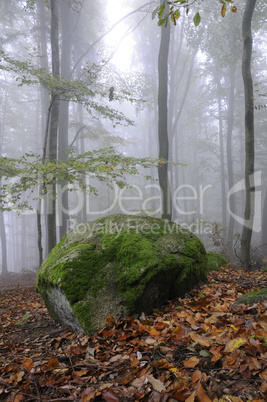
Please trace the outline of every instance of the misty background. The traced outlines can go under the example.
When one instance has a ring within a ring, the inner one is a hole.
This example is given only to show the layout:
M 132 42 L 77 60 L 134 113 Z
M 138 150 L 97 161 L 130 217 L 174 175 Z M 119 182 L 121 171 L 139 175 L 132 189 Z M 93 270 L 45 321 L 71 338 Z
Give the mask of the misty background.
M 170 213 L 172 220 L 189 228 L 201 238 L 208 250 L 216 250 L 235 260 L 242 224 L 233 216 L 243 217 L 245 199 L 242 184 L 244 173 L 245 145 L 244 122 L 244 91 L 241 71 L 242 55 L 242 41 L 241 30 L 244 1 L 236 0 L 237 12 L 228 11 L 223 19 L 220 13 L 220 4 L 210 0 L 206 0 L 191 6 L 188 13 L 183 8 L 176 26 L 170 24 L 168 67 L 165 77 L 168 83 L 168 110 L 167 119 L 169 150 L 168 174 L 173 200 Z M 82 80 L 94 94 L 91 101 L 88 93 L 89 104 L 61 97 L 59 101 L 58 137 L 56 153 L 59 160 L 68 158 L 64 150 L 72 150 L 77 154 L 112 147 L 125 156 L 140 158 L 157 158 L 159 154 L 159 138 L 158 115 L 161 100 L 158 96 L 159 85 L 160 49 L 162 30 L 152 18 L 152 13 L 159 3 L 138 0 L 78 1 L 58 0 L 58 15 L 59 75 L 71 82 Z M 2 157 L 17 158 L 32 152 L 43 155 L 48 110 L 51 100 L 51 92 L 38 82 L 27 82 L 29 72 L 18 67 L 17 72 L 8 70 L 1 60 L 0 77 L 0 152 Z M 69 229 L 80 223 L 116 213 L 133 213 L 157 217 L 162 217 L 158 169 L 154 167 L 146 169 L 140 167 L 140 172 L 156 180 L 147 180 L 141 175 L 125 175 L 126 183 L 134 185 L 127 188 L 110 187 L 91 176 L 86 179 L 99 190 L 97 195 L 75 190 L 59 197 L 56 202 L 56 242 Z M 43 1 L 1 0 L 0 36 L 1 50 L 16 62 L 31 61 L 31 66 L 53 74 L 51 31 L 51 7 Z M 253 52 L 252 65 L 255 100 L 255 171 L 260 173 L 260 180 L 257 215 L 261 223 L 254 232 L 252 243 L 258 254 L 267 255 L 267 236 L 266 155 L 267 151 L 266 130 L 266 58 L 267 54 L 266 29 L 267 8 L 264 0 L 258 0 L 253 18 Z M 0 272 L 20 272 L 24 269 L 36 269 L 39 265 L 40 254 L 37 246 L 36 202 L 30 193 L 24 192 L 21 197 L 34 208 L 17 211 L 15 205 L 9 204 L 9 210 L 0 210 L 1 247 L 0 252 Z M 41 208 L 41 219 L 43 258 L 48 254 L 49 220 L 47 210 L 48 201 L 44 199 Z M 201 10 L 201 23 L 197 28 L 192 20 L 196 10 Z M 228 198 L 229 191 L 240 181 L 238 189 Z

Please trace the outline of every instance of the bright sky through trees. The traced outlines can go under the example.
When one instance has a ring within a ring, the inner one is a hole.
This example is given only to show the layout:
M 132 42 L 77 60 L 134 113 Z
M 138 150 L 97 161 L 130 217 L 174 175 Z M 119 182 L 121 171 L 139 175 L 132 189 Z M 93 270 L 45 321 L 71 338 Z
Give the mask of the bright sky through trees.
M 119 24 L 106 36 L 105 41 L 108 46 L 110 46 L 110 50 L 114 50 L 117 49 L 112 59 L 112 63 L 118 66 L 119 69 L 124 70 L 130 70 L 132 49 L 134 43 L 133 38 L 130 33 L 134 27 L 130 25 L 128 20 L 124 20 Z M 115 23 L 121 18 L 131 11 L 125 4 L 120 4 L 119 8 L 117 0 L 109 0 L 106 6 L 106 14 L 111 26 Z

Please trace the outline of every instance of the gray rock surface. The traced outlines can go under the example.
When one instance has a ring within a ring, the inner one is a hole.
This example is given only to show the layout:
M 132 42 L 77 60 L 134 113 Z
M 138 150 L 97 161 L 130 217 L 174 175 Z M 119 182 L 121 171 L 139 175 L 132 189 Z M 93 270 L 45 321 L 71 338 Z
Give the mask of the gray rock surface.
M 267 301 L 267 288 L 263 288 L 259 290 L 257 290 L 243 294 L 240 298 L 237 299 L 236 304 L 241 304 L 252 305 L 256 303 L 263 302 Z

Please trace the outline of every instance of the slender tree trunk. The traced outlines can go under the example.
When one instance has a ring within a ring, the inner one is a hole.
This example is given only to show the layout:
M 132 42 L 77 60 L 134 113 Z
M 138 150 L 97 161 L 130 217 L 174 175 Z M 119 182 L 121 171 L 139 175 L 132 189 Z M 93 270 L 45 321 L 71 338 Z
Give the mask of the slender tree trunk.
M 173 124 L 172 127 L 172 134 L 174 135 L 177 129 L 178 123 L 180 119 L 187 97 L 189 91 L 190 85 L 192 78 L 194 66 L 195 59 L 197 52 L 197 50 L 192 56 L 190 64 L 189 71 L 187 79 L 186 85 L 183 96 L 181 100 L 177 114 L 175 115 L 175 119 Z
M 80 213 L 81 222 L 87 222 L 87 203 L 89 199 L 89 196 L 86 191 L 84 191 L 81 193 L 84 201 Z M 77 110 L 79 125 L 82 127 L 84 124 L 83 108 L 81 104 L 78 104 L 77 109 L 79 110 Z M 85 151 L 85 146 L 84 139 L 82 136 L 79 141 L 80 154 L 83 154 Z M 84 179 L 84 184 L 86 184 L 86 179 Z
M 61 77 L 70 79 L 71 68 L 70 64 L 71 50 L 71 43 L 72 21 L 73 17 L 71 8 L 66 2 L 61 2 L 60 7 L 62 26 L 62 35 L 61 58 Z M 58 137 L 59 157 L 58 155 L 59 160 L 68 160 L 68 155 L 63 152 L 68 150 L 68 141 L 69 119 L 69 101 L 63 97 L 60 102 L 59 123 L 59 133 Z M 59 202 L 60 231 L 60 238 L 67 232 L 67 224 L 69 216 L 68 211 L 68 191 L 64 191 L 64 187 L 69 183 L 60 183 L 62 193 Z
M 4 214 L 0 207 L 0 236 L 1 242 L 2 260 L 1 264 L 2 266 L 2 275 L 6 274 L 8 273 L 7 260 L 7 254 L 6 239 L 6 235 L 4 219 Z M 0 189 L 1 187 L 1 181 L 0 183 Z M 1 208 L 1 203 L 0 206 Z
M 229 191 L 233 187 L 234 183 L 233 162 L 233 152 L 232 154 L 233 143 L 232 136 L 233 138 L 234 115 L 235 84 L 236 78 L 236 64 L 234 63 L 230 68 L 230 87 L 228 104 L 227 119 L 227 159 L 228 177 Z M 233 216 L 230 214 L 228 229 L 228 240 L 230 255 L 233 256 L 233 241 L 235 221 Z M 236 200 L 235 194 L 232 194 L 229 200 L 229 204 L 230 210 L 234 215 L 236 211 Z
M 49 71 L 47 49 L 46 21 L 45 15 L 46 11 L 46 7 L 43 0 L 38 0 L 36 3 L 40 34 L 40 42 L 41 56 L 40 61 L 41 67 L 47 71 Z M 41 86 L 40 90 L 41 92 L 41 120 L 42 132 L 43 154 L 43 160 L 46 156 L 47 152 L 47 142 L 49 122 L 47 122 L 48 118 L 50 122 L 50 105 L 48 111 L 47 110 L 48 106 L 50 103 L 48 90 L 44 87 Z M 42 200 L 40 199 L 37 206 L 37 239 L 39 258 L 39 264 L 41 264 L 43 257 L 43 227 L 46 228 L 47 226 L 47 217 L 44 213 L 44 225 L 42 228 L 42 219 L 41 212 Z M 48 250 L 48 236 L 46 232 L 46 242 L 45 249 Z M 47 210 L 47 201 L 46 197 L 43 201 L 45 205 L 44 210 Z M 38 190 L 42 193 L 42 187 Z
M 60 77 L 59 46 L 59 17 L 58 4 L 57 0 L 50 0 L 51 12 L 51 37 L 52 59 L 52 72 L 54 77 Z M 49 158 L 53 161 L 57 160 L 57 146 L 58 136 L 59 114 L 59 98 L 56 94 L 52 94 L 54 101 L 52 104 L 50 124 L 49 147 Z M 52 197 L 48 197 L 48 206 L 47 204 L 48 212 L 47 220 L 48 242 L 48 252 L 50 252 L 57 242 L 56 223 L 56 200 Z M 56 183 L 51 184 L 51 191 L 54 195 L 56 192 Z
M 187 64 L 187 60 L 183 63 L 183 67 L 181 72 L 179 72 L 183 41 L 184 33 L 184 18 L 178 28 L 176 28 L 171 36 L 169 54 L 170 52 L 169 63 L 169 101 L 168 114 L 169 128 L 172 128 L 172 122 L 175 115 L 175 111 L 179 109 L 177 105 L 177 98 L 178 92 L 186 70 Z M 178 41 L 178 47 L 176 46 Z
M 217 88 L 218 98 L 218 110 L 219 130 L 220 152 L 220 164 L 221 188 L 222 210 L 222 224 L 223 228 L 226 228 L 227 224 L 226 219 L 226 191 L 225 176 L 226 178 L 225 171 L 225 165 L 224 148 L 223 129 L 222 108 L 221 86 L 221 84 L 219 78 L 220 77 L 216 77 Z M 224 231 L 224 238 L 226 241 L 226 234 Z
M 19 235 L 20 239 L 19 241 L 20 253 L 17 254 L 20 254 L 20 269 L 28 267 L 27 266 L 27 252 L 28 244 L 27 244 L 29 236 L 29 224 L 30 218 L 26 227 L 25 216 L 21 214 L 19 221 L 18 219 Z
M 244 222 L 241 240 L 241 244 L 240 257 L 242 262 L 247 270 L 251 268 L 250 251 L 254 216 L 255 200 L 255 187 L 253 175 L 254 175 L 254 111 L 253 88 L 253 81 L 251 71 L 252 41 L 252 35 L 251 26 L 253 14 L 255 8 L 256 0 L 247 0 L 246 2 L 242 25 L 243 48 L 242 69 L 242 73 L 244 85 L 245 101 L 245 173 L 246 195 L 244 218 Z
M 0 238 L 1 242 L 2 258 L 2 273 L 3 275 L 7 273 L 8 273 L 7 257 L 6 234 L 4 219 L 4 213 L 2 209 L 1 194 L 2 185 L 2 181 L 0 179 Z M 0 125 L 0 154 L 2 157 L 2 150 L 4 138 L 5 117 L 5 113 L 7 110 L 7 95 L 6 90 L 1 97 L 1 102 L 3 110 L 3 118 Z
M 158 128 L 159 150 L 159 157 L 168 160 L 169 158 L 169 149 L 168 126 L 168 59 L 170 39 L 170 23 L 166 26 L 161 27 L 161 36 L 158 60 L 158 80 L 159 84 L 158 93 Z M 162 164 L 158 169 L 159 182 L 161 190 L 162 206 L 162 218 L 165 219 L 171 220 L 172 203 L 171 194 L 171 187 L 168 175 L 168 164 Z M 164 2 L 161 0 L 161 4 Z
M 178 142 L 182 140 L 181 139 L 178 133 L 178 125 L 185 105 L 191 82 L 193 73 L 195 57 L 197 52 L 195 52 L 192 56 L 191 60 L 188 74 L 186 84 L 183 95 L 180 102 L 178 107 L 176 101 L 176 112 L 175 114 L 173 106 L 169 115 L 169 126 L 168 124 L 169 129 L 170 149 L 173 151 L 171 156 L 176 163 L 179 160 L 178 155 L 178 150 L 175 150 L 175 141 L 176 143 L 176 147 L 178 146 Z M 186 196 L 184 201 L 185 205 L 185 213 L 183 219 L 188 220 L 188 215 L 186 214 L 187 210 L 186 203 L 187 205 Z M 170 169 L 173 173 L 174 169 L 176 173 L 176 177 L 178 177 L 178 166 L 172 167 L 171 165 Z M 175 96 L 172 97 L 174 100 L 177 95 L 177 90 L 179 86 L 179 81 L 176 85 Z M 174 80 L 177 79 L 177 72 L 174 70 L 171 75 L 175 76 Z M 175 189 L 177 189 L 179 184 L 177 180 Z M 182 176 L 184 177 L 185 172 L 182 169 Z M 180 81 L 184 73 L 182 72 L 179 80 Z M 185 183 L 185 179 L 182 179 L 183 184 L 189 184 Z M 181 157 L 183 154 L 183 149 L 181 149 Z M 169 105 L 173 102 L 170 98 Z M 185 69 L 186 64 L 185 62 L 183 70 Z M 173 140 L 176 136 L 176 141 Z
M 43 0 L 39 0 L 36 2 L 37 6 L 40 35 L 40 45 L 41 55 L 40 62 L 41 68 L 45 69 L 48 73 L 49 69 L 48 63 L 47 46 L 46 23 L 45 12 L 46 14 L 46 8 Z M 46 126 L 46 118 L 47 110 L 49 103 L 49 93 L 46 87 L 41 86 L 40 90 L 41 92 L 41 110 L 42 132 L 42 144 L 44 141 Z
M 267 191 L 266 189 L 264 200 L 262 215 L 262 232 L 261 230 L 262 236 L 262 251 L 265 256 L 267 256 L 267 224 L 266 226 L 267 218 Z

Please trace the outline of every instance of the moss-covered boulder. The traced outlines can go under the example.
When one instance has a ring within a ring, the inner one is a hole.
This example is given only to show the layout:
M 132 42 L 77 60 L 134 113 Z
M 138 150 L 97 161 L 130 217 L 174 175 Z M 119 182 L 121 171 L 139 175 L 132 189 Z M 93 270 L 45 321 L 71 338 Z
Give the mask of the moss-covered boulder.
M 194 234 L 174 223 L 160 219 L 127 215 L 113 215 L 88 223 L 79 225 L 65 235 L 44 261 L 38 272 L 37 281 L 37 290 L 44 300 L 50 314 L 56 321 L 66 325 L 76 331 L 91 334 L 103 328 L 108 314 L 117 318 L 143 312 L 148 313 L 161 306 L 168 300 L 177 296 L 182 296 L 207 278 L 207 261 L 206 252 L 203 244 Z
M 267 301 L 267 288 L 261 288 L 263 289 L 253 291 L 246 293 L 236 300 L 238 301 L 234 302 L 237 304 L 245 304 L 252 305 L 256 303 Z
M 209 252 L 208 251 L 207 256 L 208 272 L 213 271 L 218 271 L 221 267 L 225 267 L 227 264 L 227 260 L 223 255 L 213 252 Z

